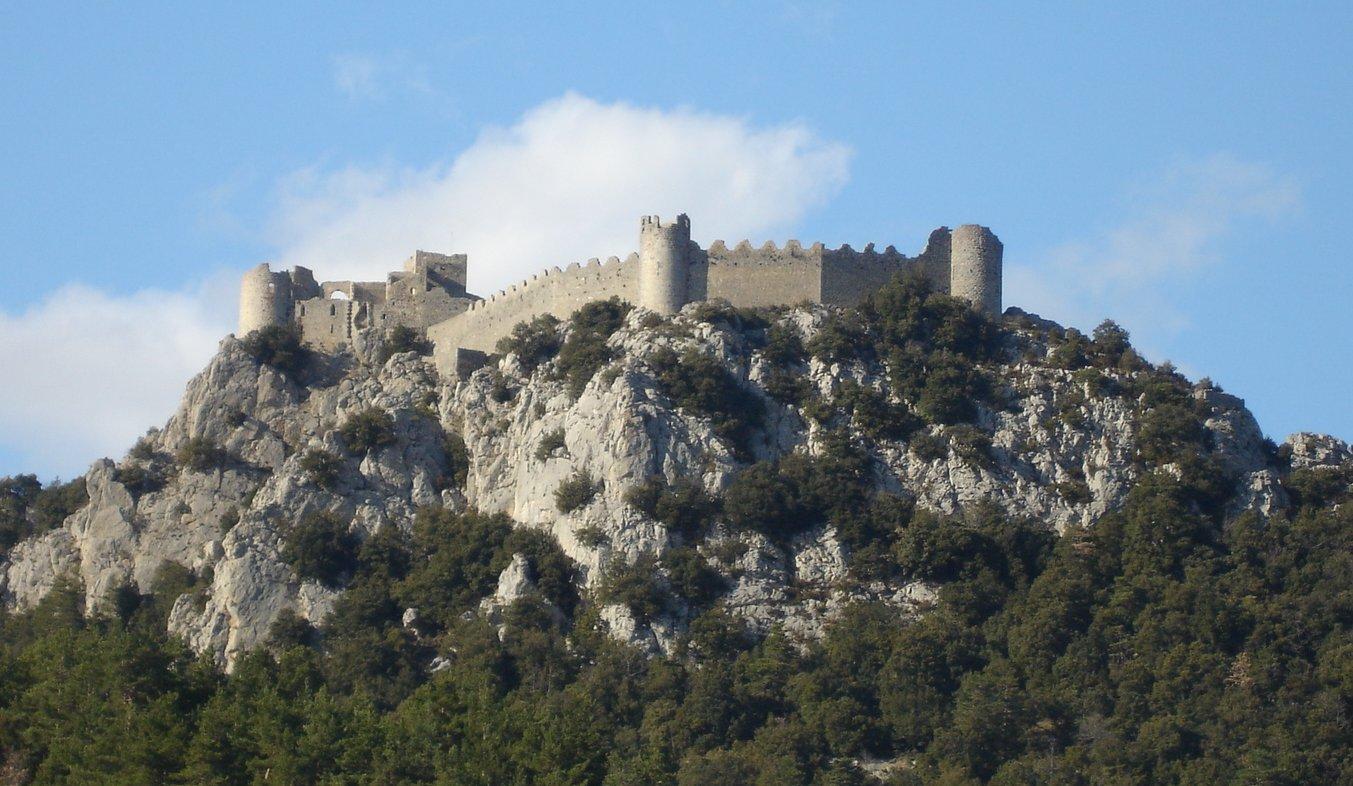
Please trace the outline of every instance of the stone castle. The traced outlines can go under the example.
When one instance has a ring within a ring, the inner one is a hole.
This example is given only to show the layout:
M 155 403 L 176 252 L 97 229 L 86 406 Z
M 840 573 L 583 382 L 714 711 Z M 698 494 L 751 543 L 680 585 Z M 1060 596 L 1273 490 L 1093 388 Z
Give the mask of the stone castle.
M 441 373 L 458 374 L 476 366 L 516 324 L 547 313 L 564 320 L 585 303 L 614 296 L 662 314 L 672 314 L 689 302 L 720 298 L 742 308 L 807 302 L 852 306 L 901 271 L 916 271 L 940 290 L 966 300 L 987 313 L 1000 313 L 1003 245 L 988 228 L 972 224 L 934 230 L 920 254 L 909 258 L 890 246 L 878 252 L 872 243 L 859 252 L 847 245 L 831 250 L 818 243 L 805 247 L 792 239 L 782 248 L 770 243 L 755 248 L 745 240 L 731 248 L 718 240 L 705 249 L 690 240 L 690 220 L 684 214 L 667 223 L 652 215 L 641 218 L 638 252 L 625 259 L 612 258 L 546 270 L 486 299 L 466 292 L 467 256 L 418 252 L 384 282 L 318 282 L 306 267 L 274 273 L 266 263 L 247 272 L 241 286 L 239 336 L 269 325 L 297 323 L 307 344 L 331 351 L 350 342 L 356 330 L 402 326 L 425 330 L 434 347 L 434 358 Z

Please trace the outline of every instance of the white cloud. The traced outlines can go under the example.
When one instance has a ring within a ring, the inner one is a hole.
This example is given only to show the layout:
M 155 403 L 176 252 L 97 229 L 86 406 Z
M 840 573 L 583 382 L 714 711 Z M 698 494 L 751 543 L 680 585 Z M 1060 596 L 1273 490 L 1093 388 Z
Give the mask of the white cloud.
M 832 197 L 847 180 L 849 149 L 820 139 L 797 122 L 758 129 L 744 119 L 683 109 L 662 110 L 621 103 L 605 104 L 572 93 L 535 107 L 511 127 L 489 129 L 454 160 L 419 169 L 384 166 L 298 172 L 283 184 L 274 235 L 282 251 L 278 260 L 282 266 L 305 265 L 327 279 L 381 279 L 416 248 L 470 254 L 470 288 L 481 293 L 495 290 L 549 266 L 626 253 L 636 249 L 639 215 L 690 213 L 697 237 L 733 240 L 783 232 L 808 210 Z
M 822 141 L 798 123 L 758 129 L 742 119 L 684 110 L 643 109 L 624 104 L 603 104 L 571 93 L 535 108 L 509 128 L 492 129 L 448 163 L 421 169 L 386 167 L 303 172 L 286 179 L 273 230 L 283 267 L 303 263 L 326 279 L 361 278 L 380 280 L 415 248 L 470 252 L 472 287 L 487 291 L 551 265 L 634 250 L 640 214 L 690 212 L 700 235 L 779 232 L 836 192 L 846 180 L 849 154 L 844 147 Z M 238 272 L 234 270 L 181 293 L 150 289 L 123 296 L 69 284 L 21 314 L 0 313 L 0 368 L 6 368 L 8 385 L 0 386 L 0 460 L 12 464 L 0 473 L 24 471 L 71 476 L 100 455 L 120 456 L 147 427 L 161 425 L 174 409 L 186 381 L 205 365 L 223 336 L 234 329 Z M 338 83 L 357 93 L 374 87 L 375 71 L 354 60 Z
M 111 295 L 80 284 L 67 284 L 21 314 L 0 313 L 0 366 L 7 370 L 7 384 L 0 387 L 0 447 L 13 456 L 13 470 L 68 477 L 81 472 L 88 463 L 99 456 L 119 456 L 151 425 L 161 425 L 177 403 L 187 380 L 203 367 L 222 337 L 232 329 L 237 293 L 233 274 L 213 277 L 191 291 L 144 290 L 126 296 Z
M 1134 329 L 1141 328 L 1148 341 L 1162 340 L 1188 327 L 1186 313 L 1174 305 L 1169 293 L 1181 283 L 1194 279 L 1219 263 L 1227 239 L 1244 220 L 1276 220 L 1298 209 L 1301 201 L 1299 186 L 1266 166 L 1219 153 L 1203 159 L 1178 163 L 1151 183 L 1130 193 L 1125 220 L 1088 238 L 1063 243 L 1036 261 L 1023 254 L 1010 261 L 1005 270 L 1005 302 L 1084 328 L 1092 327 L 1108 315 Z

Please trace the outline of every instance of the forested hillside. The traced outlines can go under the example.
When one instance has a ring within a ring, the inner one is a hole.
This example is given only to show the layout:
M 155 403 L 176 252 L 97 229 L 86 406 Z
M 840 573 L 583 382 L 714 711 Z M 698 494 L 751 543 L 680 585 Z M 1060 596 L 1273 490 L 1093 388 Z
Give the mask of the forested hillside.
M 0 632 L 0 744 L 4 783 L 906 784 L 1331 783 L 1353 780 L 1353 453 L 1336 439 L 1298 434 L 1281 445 L 1265 440 L 1238 398 L 1142 359 L 1112 322 L 1086 336 L 1014 311 L 995 321 L 906 278 L 852 310 L 811 307 L 754 312 L 697 303 L 670 320 L 614 301 L 591 304 L 566 321 L 524 323 L 501 345 L 502 358 L 463 381 L 436 380 L 417 335 L 375 336 L 345 357 L 312 354 L 284 329 L 226 341 L 167 426 L 76 482 L 43 488 L 30 476 L 0 483 L 5 614 Z

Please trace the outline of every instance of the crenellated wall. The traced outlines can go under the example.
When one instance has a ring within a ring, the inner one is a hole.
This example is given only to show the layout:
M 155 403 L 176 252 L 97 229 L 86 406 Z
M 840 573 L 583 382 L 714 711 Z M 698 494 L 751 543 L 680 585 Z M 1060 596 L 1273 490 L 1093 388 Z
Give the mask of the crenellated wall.
M 890 246 L 879 252 L 872 243 L 857 251 L 848 245 L 830 250 L 819 243 L 806 247 L 792 239 L 782 247 L 769 242 L 757 248 L 744 240 L 732 248 L 717 240 L 704 250 L 689 240 L 690 222 L 684 214 L 665 224 L 656 215 L 641 218 L 639 253 L 629 258 L 547 271 L 471 306 L 463 313 L 428 328 L 438 366 L 447 375 L 464 371 L 468 350 L 479 355 L 495 352 L 497 343 L 519 323 L 547 313 L 564 320 L 586 302 L 615 296 L 661 313 L 673 313 L 686 303 L 718 298 L 744 308 L 815 302 L 852 306 L 901 272 L 915 271 L 927 278 L 937 290 L 950 291 L 954 279 L 977 289 L 963 295 L 992 313 L 999 311 L 1000 283 L 987 280 L 1000 274 L 999 243 L 992 234 L 975 236 L 969 227 L 962 228 L 963 268 L 956 274 L 953 269 L 953 238 L 947 227 L 934 230 L 920 254 L 910 258 Z
M 639 297 L 640 255 L 632 254 L 624 261 L 613 256 L 604 262 L 594 258 L 583 265 L 575 263 L 563 269 L 554 267 L 484 299 L 471 303 L 465 313 L 428 327 L 428 336 L 434 343 L 436 359 L 440 368 L 453 369 L 456 361 L 454 351 L 461 348 L 487 353 L 493 353 L 499 340 L 509 334 L 516 324 L 547 313 L 564 320 L 586 303 L 615 296 L 634 303 Z
M 914 271 L 927 278 L 937 290 L 949 292 L 994 315 L 1001 310 L 1002 244 L 989 229 L 975 225 L 935 229 L 920 254 L 910 258 L 890 246 L 879 252 L 872 243 L 857 251 L 848 244 L 831 250 L 818 243 L 806 247 L 792 239 L 782 247 L 769 242 L 757 248 L 744 240 L 731 248 L 717 240 L 704 250 L 690 240 L 690 220 L 683 214 L 670 223 L 650 215 L 641 219 L 639 252 L 623 260 L 615 258 L 547 270 L 483 300 L 465 292 L 466 256 L 418 252 L 385 282 L 316 282 L 308 269 L 274 273 L 264 264 L 246 273 L 241 286 L 240 335 L 268 324 L 298 323 L 308 344 L 334 350 L 349 342 L 356 330 L 401 325 L 425 329 L 434 346 L 434 357 L 441 372 L 455 375 L 482 361 L 517 324 L 547 313 L 563 320 L 589 301 L 616 297 L 667 315 L 696 300 L 721 299 L 739 307 L 760 307 L 811 302 L 854 306 L 899 273 Z

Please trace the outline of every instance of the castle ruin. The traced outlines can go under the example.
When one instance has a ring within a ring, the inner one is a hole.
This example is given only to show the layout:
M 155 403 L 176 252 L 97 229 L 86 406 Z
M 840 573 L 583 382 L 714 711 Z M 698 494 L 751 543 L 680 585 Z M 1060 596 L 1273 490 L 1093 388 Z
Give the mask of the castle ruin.
M 965 299 L 987 314 L 1000 314 L 1003 245 L 988 228 L 972 224 L 934 230 L 920 254 L 909 258 L 890 246 L 878 252 L 872 243 L 859 252 L 847 245 L 831 250 L 818 243 L 805 247 L 793 239 L 780 248 L 771 243 L 755 248 L 745 240 L 730 249 L 722 240 L 703 248 L 690 240 L 690 221 L 684 213 L 668 223 L 653 215 L 641 218 L 638 251 L 622 261 L 616 257 L 547 270 L 485 299 L 466 292 L 466 256 L 418 252 L 384 282 L 316 282 L 311 271 L 300 266 L 289 272 L 273 272 L 266 263 L 246 273 L 242 284 L 239 336 L 268 325 L 297 323 L 307 344 L 330 351 L 349 343 L 355 331 L 371 327 L 389 329 L 399 325 L 425 330 L 433 345 L 436 364 L 443 374 L 460 374 L 488 354 L 519 323 L 547 313 L 564 320 L 588 301 L 615 297 L 662 314 L 673 314 L 689 302 L 722 298 L 737 307 L 758 307 L 810 302 L 847 306 L 856 304 L 900 272 L 916 271 L 940 291 Z

